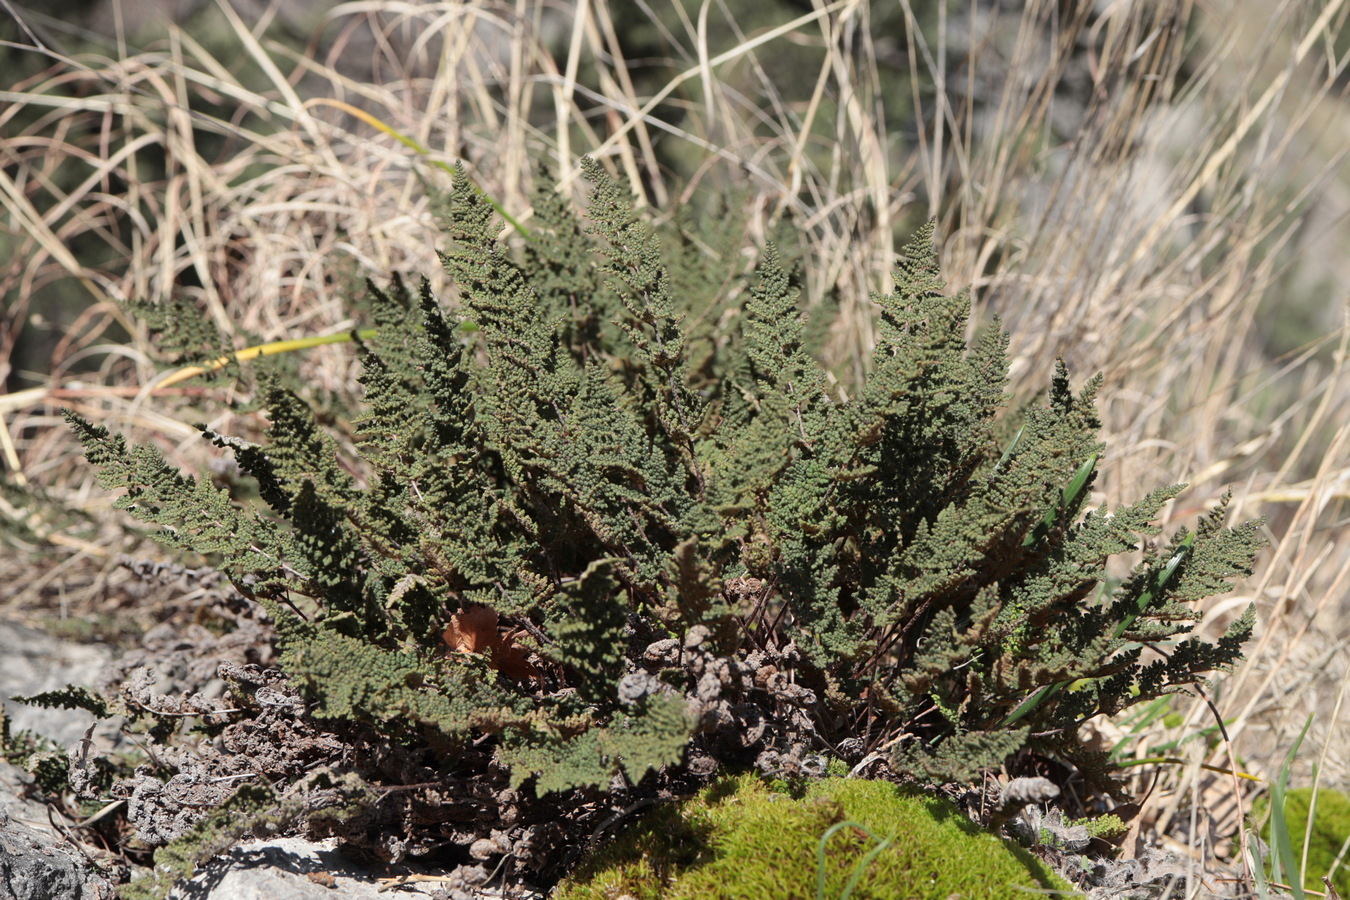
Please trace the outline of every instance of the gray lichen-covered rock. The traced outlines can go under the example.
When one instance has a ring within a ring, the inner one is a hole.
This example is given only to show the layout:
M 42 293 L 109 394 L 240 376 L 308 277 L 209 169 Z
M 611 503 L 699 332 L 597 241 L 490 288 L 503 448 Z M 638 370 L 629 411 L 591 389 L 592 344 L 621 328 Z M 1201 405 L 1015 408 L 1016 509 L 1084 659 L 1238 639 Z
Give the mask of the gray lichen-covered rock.
M 71 855 L 59 847 L 45 835 L 0 811 L 0 897 L 11 900 L 101 900 L 114 897 L 113 889 L 104 879 L 92 873 Z
M 96 872 L 62 836 L 50 827 L 45 806 L 25 799 L 21 793 L 26 777 L 18 768 L 0 762 L 0 900 L 113 900 L 115 893 L 111 883 Z

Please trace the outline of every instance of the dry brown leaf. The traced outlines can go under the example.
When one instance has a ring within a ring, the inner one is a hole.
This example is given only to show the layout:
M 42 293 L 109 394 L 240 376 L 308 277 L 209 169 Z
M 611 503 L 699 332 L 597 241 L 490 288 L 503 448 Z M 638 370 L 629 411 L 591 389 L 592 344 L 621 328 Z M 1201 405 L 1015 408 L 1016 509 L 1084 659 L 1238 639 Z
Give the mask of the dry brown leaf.
M 489 657 L 489 666 L 512 679 L 523 679 L 538 676 L 538 670 L 528 661 L 526 649 L 515 643 L 511 635 L 503 636 L 498 629 L 499 619 L 497 612 L 487 607 L 472 606 L 452 615 L 450 623 L 443 632 L 443 640 L 451 652 L 466 653 L 486 653 Z
M 450 623 L 443 632 L 443 640 L 451 651 L 465 653 L 477 653 L 486 652 L 498 639 L 497 625 L 499 617 L 495 611 L 487 607 L 473 606 L 452 615 Z

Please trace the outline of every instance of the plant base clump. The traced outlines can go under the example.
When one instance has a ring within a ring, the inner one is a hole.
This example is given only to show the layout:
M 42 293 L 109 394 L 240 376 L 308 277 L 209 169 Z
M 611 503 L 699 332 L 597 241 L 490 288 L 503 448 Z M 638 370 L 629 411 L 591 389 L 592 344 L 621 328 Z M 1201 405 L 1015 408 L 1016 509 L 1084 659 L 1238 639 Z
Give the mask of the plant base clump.
M 447 204 L 450 245 L 441 257 L 457 292 L 443 301 L 429 287 L 371 289 L 370 329 L 355 333 L 367 403 L 345 430 L 316 414 L 297 387 L 266 381 L 267 441 L 258 445 L 202 427 L 203 436 L 231 456 L 240 476 L 223 485 L 179 472 L 158 453 L 69 413 L 104 487 L 124 491 L 115 505 L 156 526 L 165 544 L 210 557 L 275 630 L 276 663 L 308 720 L 362 750 L 334 756 L 379 791 L 384 858 L 440 851 L 467 864 L 499 856 L 558 876 L 583 848 L 573 836 L 637 798 L 669 796 L 746 765 L 780 777 L 822 774 L 830 757 L 853 764 L 879 753 L 895 771 L 928 783 L 972 781 L 988 768 L 1035 769 L 1048 760 L 1100 791 L 1116 790 L 1105 756 L 1082 743 L 1080 724 L 1196 683 L 1236 661 L 1254 623 L 1251 608 L 1212 643 L 1188 635 L 1199 615 L 1192 604 L 1248 572 L 1259 541 L 1256 522 L 1226 529 L 1222 507 L 1166 540 L 1149 540 L 1176 484 L 1116 510 L 1088 509 L 1102 447 L 1093 401 L 1097 380 L 1076 393 L 1061 363 L 1043 404 L 1006 414 L 1007 338 L 997 325 L 968 341 L 969 298 L 945 293 L 929 226 L 906 250 L 891 294 L 874 297 L 879 337 L 863 383 L 835 387 L 812 355 L 792 278 L 771 246 L 752 268 L 741 253 L 704 254 L 695 235 L 661 242 L 598 163 L 585 163 L 594 190 L 584 220 L 546 184 L 518 252 L 500 245 L 494 207 L 460 171 Z M 1125 581 L 1108 587 L 1108 557 L 1143 551 Z M 255 698 L 218 713 L 210 727 L 263 714 Z
M 946 900 L 954 895 L 991 900 L 1027 897 L 1027 892 L 1074 891 L 1072 887 L 1024 849 L 975 826 L 961 811 L 943 799 L 905 791 L 888 782 L 831 777 L 811 784 L 801 797 L 779 792 L 757 775 L 721 779 L 689 800 L 660 809 L 633 826 L 559 886 L 555 900 L 599 900 L 627 896 L 644 900 L 758 900 L 762 898 L 841 898 L 887 900 L 898 897 Z

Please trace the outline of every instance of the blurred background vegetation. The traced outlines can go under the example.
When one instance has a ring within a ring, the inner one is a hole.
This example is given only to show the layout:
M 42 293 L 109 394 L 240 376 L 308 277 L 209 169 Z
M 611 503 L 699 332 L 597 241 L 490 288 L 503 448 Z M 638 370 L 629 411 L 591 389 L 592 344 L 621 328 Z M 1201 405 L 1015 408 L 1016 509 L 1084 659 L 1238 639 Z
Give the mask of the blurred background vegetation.
M 171 596 L 149 601 L 117 556 L 163 553 L 112 519 L 57 411 L 62 405 L 159 447 L 195 472 L 214 464 L 190 422 L 241 435 L 258 429 L 248 376 L 156 386 L 172 363 L 127 310 L 184 303 L 206 328 L 184 337 L 186 356 L 210 354 L 217 334 L 231 348 L 351 329 L 364 278 L 426 272 L 451 297 L 438 273 L 436 199 L 456 161 L 509 213 L 528 225 L 532 189 L 542 178 L 575 192 L 579 156 L 595 154 L 668 222 L 680 251 L 710 255 L 709 272 L 749 272 L 766 237 L 787 244 L 825 363 L 842 391 L 856 384 L 873 337 L 869 291 L 886 291 L 897 250 L 919 222 L 937 219 L 945 273 L 954 290 L 970 290 L 975 330 L 999 315 L 1012 333 L 1014 405 L 1036 397 L 1060 355 L 1080 382 L 1100 370 L 1108 452 L 1096 500 L 1113 505 L 1175 480 L 1192 488 L 1167 514 L 1173 529 L 1232 489 L 1234 520 L 1266 515 L 1272 543 L 1258 575 L 1216 603 L 1204 627 L 1217 630 L 1252 600 L 1262 616 L 1250 663 L 1207 695 L 1227 723 L 1226 741 L 1204 696 L 1183 696 L 1130 723 L 1099 723 L 1103 745 L 1122 758 L 1173 757 L 1129 840 L 1150 832 L 1204 858 L 1224 853 L 1259 782 L 1239 784 L 1202 766 L 1233 763 L 1262 776 L 1312 713 L 1315 718 L 1294 782 L 1350 786 L 1350 745 L 1339 702 L 1346 680 L 1350 405 L 1346 379 L 1350 274 L 1346 0 L 764 0 L 425 2 L 6 2 L 0 5 L 0 380 L 1 599 L 10 614 L 50 624 L 97 620 L 104 638 L 188 612 Z M 284 363 L 339 433 L 359 396 L 351 347 L 330 344 Z

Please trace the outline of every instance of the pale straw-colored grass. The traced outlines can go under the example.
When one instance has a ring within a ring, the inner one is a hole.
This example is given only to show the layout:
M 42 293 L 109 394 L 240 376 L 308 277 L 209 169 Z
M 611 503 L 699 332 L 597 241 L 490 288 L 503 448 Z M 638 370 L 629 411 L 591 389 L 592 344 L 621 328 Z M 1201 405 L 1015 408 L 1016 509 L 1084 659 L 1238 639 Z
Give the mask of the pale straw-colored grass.
M 1267 516 L 1271 545 L 1254 576 L 1208 604 L 1207 637 L 1253 601 L 1261 619 L 1248 663 L 1206 693 L 1226 722 L 1228 740 L 1190 740 L 1135 782 L 1145 805 L 1135 837 L 1172 841 L 1205 867 L 1228 854 L 1238 815 L 1262 784 L 1210 771 L 1203 764 L 1269 777 L 1311 713 L 1314 722 L 1292 780 L 1350 789 L 1350 754 L 1341 701 L 1350 655 L 1346 642 L 1350 412 L 1346 381 L 1350 114 L 1335 40 L 1350 10 L 1345 0 L 1164 0 L 1073 5 L 1037 0 L 996 16 L 988 4 L 898 5 L 911 28 L 879 35 L 871 22 L 884 5 L 843 0 L 747 33 L 717 4 L 693 4 L 668 23 L 666 69 L 630 68 L 609 0 L 569 5 L 366 2 L 336 6 L 328 49 L 309 56 L 257 37 L 230 12 L 224 16 L 255 68 L 249 82 L 182 31 L 146 50 L 71 60 L 51 49 L 46 70 L 0 92 L 0 205 L 14 252 L 0 266 L 8 329 L 0 343 L 0 373 L 6 370 L 33 289 L 59 283 L 84 306 L 29 391 L 0 397 L 0 456 L 9 485 L 38 484 L 72 508 L 105 508 L 54 411 L 66 404 L 200 468 L 206 456 L 186 422 L 247 431 L 258 423 L 220 411 L 229 387 L 155 390 L 151 348 L 114 301 L 186 296 L 238 346 L 350 329 L 349 302 L 363 275 L 436 273 L 438 235 L 427 188 L 449 183 L 441 165 L 461 161 L 490 196 L 525 222 L 537 163 L 548 162 L 572 191 L 579 156 L 592 153 L 645 189 L 637 199 L 663 213 L 690 198 L 693 187 L 660 167 L 668 156 L 699 160 L 691 181 L 749 187 L 747 247 L 789 220 L 810 247 L 803 279 L 809 308 L 836 291 L 842 303 L 826 360 L 847 389 L 874 337 L 867 291 L 886 289 L 902 223 L 937 217 L 947 279 L 973 292 L 974 328 L 998 313 L 1012 332 L 1013 390 L 1025 399 L 1046 385 L 1055 356 L 1064 356 L 1077 380 L 1104 373 L 1101 407 L 1107 445 L 1097 499 L 1115 505 L 1176 480 L 1193 486 L 1167 513 L 1170 532 L 1233 489 L 1232 518 Z M 1177 698 L 1171 724 L 1155 723 L 1130 747 L 1140 756 L 1213 725 L 1211 707 L 1199 696 Z M 809 92 L 785 96 L 762 64 L 786 41 L 822 48 Z M 319 395 L 354 396 L 352 352 L 329 346 L 307 352 L 301 374 Z M 898 67 L 907 67 L 921 126 L 903 142 L 879 111 Z M 1324 324 L 1301 348 L 1272 350 L 1268 329 L 1293 310 Z M 38 532 L 95 556 L 98 538 L 38 522 Z M 75 237 L 104 241 L 106 262 L 89 263 L 67 249 Z M 234 152 L 206 159 L 198 149 L 204 132 L 230 137 Z M 196 112 L 208 97 L 237 110 L 223 119 Z M 353 72 L 354 47 L 369 52 L 374 79 Z M 424 157 L 370 123 L 371 117 L 429 151 Z M 6 514 L 35 513 L 10 496 Z M 164 154 L 163 173 L 145 161 Z

